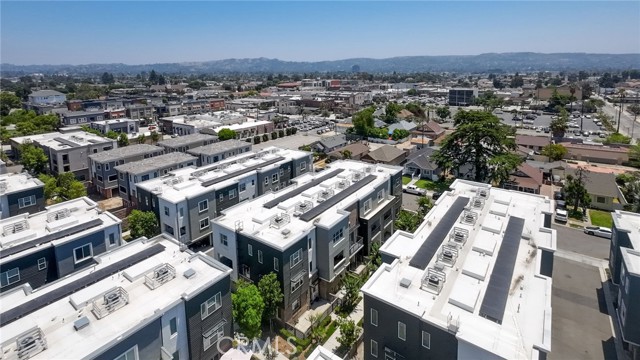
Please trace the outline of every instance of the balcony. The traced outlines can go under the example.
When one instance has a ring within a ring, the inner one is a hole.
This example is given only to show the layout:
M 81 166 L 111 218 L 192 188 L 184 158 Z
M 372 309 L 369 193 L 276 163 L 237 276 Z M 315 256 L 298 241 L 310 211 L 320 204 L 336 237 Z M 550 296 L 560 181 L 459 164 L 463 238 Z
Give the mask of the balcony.
M 351 256 L 353 255 L 362 249 L 364 245 L 363 244 L 363 238 L 362 236 L 358 236 L 355 241 L 350 241 L 349 255 Z

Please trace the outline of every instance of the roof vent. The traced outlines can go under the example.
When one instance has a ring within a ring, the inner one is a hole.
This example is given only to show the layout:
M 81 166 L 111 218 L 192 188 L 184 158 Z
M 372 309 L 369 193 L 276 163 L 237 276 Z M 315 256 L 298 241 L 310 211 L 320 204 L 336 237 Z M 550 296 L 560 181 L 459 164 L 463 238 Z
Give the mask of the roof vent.
M 193 268 L 188 268 L 183 274 L 184 277 L 188 279 L 189 279 L 193 278 L 196 274 L 195 270 L 191 269 Z
M 285 238 L 289 236 L 291 232 L 291 230 L 287 229 L 283 229 L 281 232 L 281 233 Z
M 402 278 L 400 281 L 400 286 L 404 288 L 409 288 L 410 284 L 411 284 L 411 280 L 407 278 Z
M 75 321 L 74 324 L 74 329 L 77 331 L 89 325 L 90 324 L 90 320 L 85 316 L 82 316 L 82 317 Z

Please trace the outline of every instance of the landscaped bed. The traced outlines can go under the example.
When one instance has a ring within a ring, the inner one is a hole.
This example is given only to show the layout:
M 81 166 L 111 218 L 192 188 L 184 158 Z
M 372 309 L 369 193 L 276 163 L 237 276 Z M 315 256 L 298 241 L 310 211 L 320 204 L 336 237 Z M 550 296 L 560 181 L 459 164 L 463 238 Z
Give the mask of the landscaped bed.
M 402 184 L 405 185 L 406 185 L 412 180 L 411 177 L 407 176 L 403 176 L 402 179 Z
M 611 228 L 613 223 L 612 218 L 610 212 L 590 209 L 589 212 L 590 217 L 592 225 L 604 227 Z

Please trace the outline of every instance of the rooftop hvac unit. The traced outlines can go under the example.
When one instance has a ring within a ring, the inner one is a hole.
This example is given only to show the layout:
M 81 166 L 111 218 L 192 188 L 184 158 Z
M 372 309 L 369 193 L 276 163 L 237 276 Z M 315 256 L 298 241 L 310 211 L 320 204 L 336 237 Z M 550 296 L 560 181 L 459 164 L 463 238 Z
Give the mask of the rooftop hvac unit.
M 482 209 L 484 205 L 485 201 L 483 198 L 479 197 L 476 197 L 472 199 L 471 204 L 473 208 Z
M 285 225 L 290 222 L 290 220 L 289 215 L 285 213 L 275 215 L 271 220 L 270 225 L 271 226 L 275 228 L 279 228 Z
M 487 198 L 489 194 L 489 190 L 487 189 L 481 188 L 480 190 L 479 188 L 477 192 L 479 196 L 483 198 Z
M 446 245 L 446 244 L 442 246 L 439 256 L 439 261 L 449 266 L 453 266 L 457 260 L 458 254 L 457 248 L 454 246 Z
M 435 268 L 428 268 L 426 273 L 422 280 L 421 288 L 430 292 L 437 294 L 439 294 L 443 286 L 446 281 L 446 274 L 442 271 Z
M 12 234 L 18 233 L 25 230 L 29 228 L 28 220 L 24 219 L 23 220 L 10 224 L 3 226 L 3 236 L 8 236 Z
M 28 359 L 33 356 L 41 352 L 47 348 L 46 342 L 44 338 L 44 334 L 40 328 L 37 327 L 16 339 L 16 348 L 18 359 Z
M 469 231 L 466 229 L 455 227 L 454 227 L 453 231 L 450 236 L 450 241 L 452 241 L 461 245 L 465 245 L 467 238 L 468 240 Z
M 477 221 L 478 215 L 475 211 L 465 210 L 461 218 L 461 222 L 471 225 L 475 225 L 476 221 Z
M 47 214 L 47 222 L 51 222 L 67 218 L 70 216 L 70 210 L 66 208 L 65 209 L 61 209 Z

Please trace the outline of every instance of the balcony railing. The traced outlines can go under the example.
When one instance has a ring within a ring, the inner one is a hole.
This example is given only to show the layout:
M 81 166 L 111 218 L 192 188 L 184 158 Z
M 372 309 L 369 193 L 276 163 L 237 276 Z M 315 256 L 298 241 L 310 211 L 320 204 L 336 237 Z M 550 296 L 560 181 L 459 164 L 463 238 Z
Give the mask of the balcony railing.
M 359 251 L 359 250 L 363 248 L 363 240 L 362 236 L 358 236 L 355 241 L 350 241 L 350 247 L 349 254 L 352 255 Z

